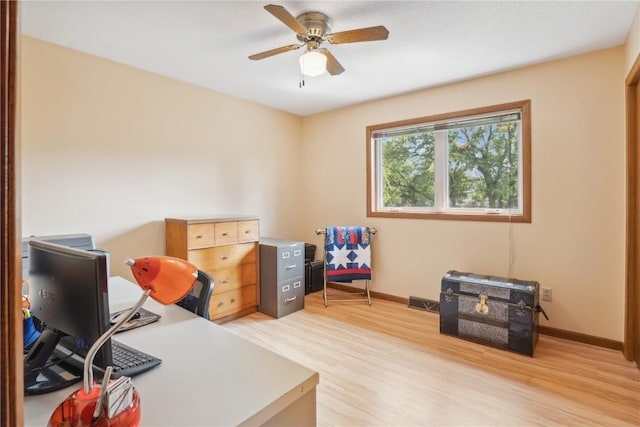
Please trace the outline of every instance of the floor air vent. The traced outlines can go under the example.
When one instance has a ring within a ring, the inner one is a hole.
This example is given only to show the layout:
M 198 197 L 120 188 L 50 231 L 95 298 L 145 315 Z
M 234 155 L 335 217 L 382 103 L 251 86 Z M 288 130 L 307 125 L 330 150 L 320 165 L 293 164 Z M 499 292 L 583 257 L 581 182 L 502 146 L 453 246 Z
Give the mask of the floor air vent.
M 411 296 L 410 295 L 408 307 L 411 308 L 423 310 L 436 313 L 439 313 L 440 309 L 440 303 L 437 301 Z

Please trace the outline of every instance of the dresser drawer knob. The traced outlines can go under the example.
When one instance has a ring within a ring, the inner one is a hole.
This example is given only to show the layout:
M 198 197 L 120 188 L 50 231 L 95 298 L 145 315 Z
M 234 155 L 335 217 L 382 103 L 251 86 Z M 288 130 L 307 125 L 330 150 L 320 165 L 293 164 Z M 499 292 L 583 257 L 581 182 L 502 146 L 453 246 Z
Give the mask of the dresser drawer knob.
M 230 283 L 234 280 L 230 279 L 225 279 L 221 282 L 224 284 Z
M 218 307 L 221 307 L 225 304 L 223 303 L 225 302 L 221 301 L 218 303 Z
M 204 234 L 199 234 L 201 235 L 197 235 L 196 238 L 199 239 L 204 238 Z
M 227 255 L 219 257 L 221 260 L 227 260 L 232 258 L 232 255 Z
M 250 230 L 246 230 L 245 229 L 244 234 L 250 234 L 251 231 Z
M 232 304 L 236 302 L 236 299 L 234 298 L 233 297 L 230 301 Z
M 228 232 L 224 232 L 223 234 L 222 232 L 222 236 L 225 237 L 229 235 L 229 233 Z

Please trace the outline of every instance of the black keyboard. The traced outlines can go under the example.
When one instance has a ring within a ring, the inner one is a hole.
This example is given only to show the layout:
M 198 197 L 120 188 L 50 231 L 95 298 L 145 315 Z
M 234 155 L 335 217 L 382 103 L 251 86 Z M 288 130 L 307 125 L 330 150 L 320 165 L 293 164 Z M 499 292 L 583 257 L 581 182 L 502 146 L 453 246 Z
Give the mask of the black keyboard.
M 121 376 L 132 376 L 148 370 L 160 364 L 162 360 L 112 339 L 111 341 L 112 347 L 112 362 L 114 378 Z
M 133 348 L 111 338 L 112 358 L 112 368 L 113 366 L 112 378 L 117 378 L 123 376 L 132 377 L 155 367 L 162 363 L 162 360 L 158 358 Z M 59 358 L 64 359 L 65 362 L 82 370 L 84 362 L 84 358 L 63 346 L 58 345 L 54 354 Z M 94 365 L 94 375 L 102 375 L 105 371 Z

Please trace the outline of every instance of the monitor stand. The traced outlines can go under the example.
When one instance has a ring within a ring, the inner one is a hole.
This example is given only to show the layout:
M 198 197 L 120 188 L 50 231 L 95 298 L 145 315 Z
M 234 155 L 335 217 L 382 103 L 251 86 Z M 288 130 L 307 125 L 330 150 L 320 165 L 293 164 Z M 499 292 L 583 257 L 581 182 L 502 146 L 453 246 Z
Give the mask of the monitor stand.
M 41 394 L 55 391 L 73 384 L 82 380 L 82 374 L 81 370 L 75 370 L 65 365 L 63 360 L 52 357 L 55 349 L 60 340 L 60 336 L 55 332 L 45 328 L 24 359 L 24 395 L 31 395 Z

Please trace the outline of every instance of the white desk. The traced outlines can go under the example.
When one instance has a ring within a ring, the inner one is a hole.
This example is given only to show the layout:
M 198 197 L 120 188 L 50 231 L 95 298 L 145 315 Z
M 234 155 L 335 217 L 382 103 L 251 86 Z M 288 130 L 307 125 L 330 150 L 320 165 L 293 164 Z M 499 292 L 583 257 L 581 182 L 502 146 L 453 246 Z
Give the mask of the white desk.
M 229 331 L 174 305 L 164 306 L 150 299 L 143 306 L 163 316 L 157 323 L 114 335 L 117 340 L 162 359 L 162 365 L 132 378 L 141 398 L 141 426 L 224 426 L 247 425 L 316 425 L 316 386 L 319 381 L 318 373 L 235 335 Z M 62 390 L 38 396 L 24 396 L 25 426 L 46 426 L 51 414 L 58 404 L 76 389 L 82 387 L 81 382 Z M 111 312 L 133 305 L 142 292 L 138 286 L 120 277 L 112 277 L 109 286 Z

